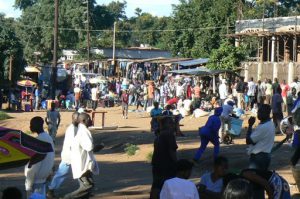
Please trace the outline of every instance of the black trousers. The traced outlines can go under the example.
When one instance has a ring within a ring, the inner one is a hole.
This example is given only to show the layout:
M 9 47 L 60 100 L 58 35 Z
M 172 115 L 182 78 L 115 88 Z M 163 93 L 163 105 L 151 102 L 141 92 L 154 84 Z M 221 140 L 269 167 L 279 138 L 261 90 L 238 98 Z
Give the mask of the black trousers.
M 97 99 L 96 102 L 94 99 L 92 102 L 92 109 L 95 110 L 96 110 L 98 103 Z
M 92 177 L 92 173 L 89 171 L 88 171 L 82 175 L 83 176 L 78 179 L 79 184 L 79 188 L 76 190 L 66 195 L 65 195 L 64 199 L 89 199 L 91 194 L 91 192 L 94 186 L 94 182 Z
M 283 113 L 281 112 L 277 113 L 273 113 L 273 122 L 275 126 L 276 129 L 280 124 L 280 123 L 283 118 Z

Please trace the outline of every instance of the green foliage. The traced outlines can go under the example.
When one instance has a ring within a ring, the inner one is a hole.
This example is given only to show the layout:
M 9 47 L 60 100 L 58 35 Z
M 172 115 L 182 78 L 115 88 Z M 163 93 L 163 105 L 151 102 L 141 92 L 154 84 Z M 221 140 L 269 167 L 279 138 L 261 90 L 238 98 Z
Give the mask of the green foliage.
M 127 143 L 125 149 L 124 148 L 125 153 L 129 156 L 132 156 L 136 154 L 136 153 L 139 149 L 140 148 L 136 145 Z
M 171 49 L 174 55 L 179 55 L 185 57 L 192 57 L 196 58 L 203 57 L 208 57 L 212 50 L 213 49 L 218 48 L 222 37 L 227 33 L 227 25 L 233 25 L 235 21 L 236 5 L 235 1 L 229 0 L 196 0 L 188 1 L 182 0 L 180 4 L 174 7 L 173 16 L 171 21 L 170 28 L 179 31 L 173 31 L 167 36 L 171 45 Z
M 23 47 L 20 40 L 17 36 L 15 32 L 15 21 L 11 18 L 5 18 L 5 16 L 0 14 L 0 85 L 2 85 L 6 83 L 9 78 L 9 60 L 11 56 L 12 58 L 12 81 L 15 82 L 24 68 L 25 62 L 23 58 Z
M 189 57 L 195 58 L 204 57 L 209 57 L 214 49 L 218 49 L 222 40 L 227 33 L 233 33 L 235 21 L 239 18 L 241 19 L 260 18 L 265 17 L 298 15 L 300 12 L 300 0 L 186 0 L 180 0 L 180 4 L 173 6 L 173 14 L 169 17 L 157 17 L 142 11 L 139 7 L 135 11 L 135 16 L 129 18 L 125 15 L 126 1 L 113 1 L 106 5 L 97 5 L 95 0 L 89 0 L 90 20 L 90 30 L 104 30 L 102 31 L 90 31 L 91 47 L 112 47 L 114 22 L 117 22 L 116 47 L 130 47 L 145 44 L 163 49 L 172 51 L 174 56 Z M 54 0 L 15 0 L 15 7 L 22 9 L 22 15 L 19 20 L 13 22 L 15 27 L 16 37 L 20 38 L 19 43 L 24 46 L 25 59 L 32 63 L 35 59 L 33 52 L 38 51 L 42 53 L 39 57 L 40 61 L 48 63 L 52 61 L 53 35 L 54 9 Z M 86 23 L 86 5 L 83 0 L 66 0 L 60 1 L 59 12 L 59 50 L 64 49 L 72 49 L 82 51 L 86 51 L 87 44 Z M 6 63 L 8 59 L 0 57 L 0 60 Z M 250 46 L 254 46 L 257 41 L 253 40 Z M 254 53 L 250 48 L 249 53 Z M 237 64 L 233 61 L 230 65 Z
M 33 52 L 38 51 L 42 53 L 39 57 L 42 62 L 49 62 L 52 60 L 53 36 L 54 10 L 54 5 L 53 0 L 36 0 L 31 5 L 25 6 L 19 6 L 23 1 L 19 0 L 17 5 L 22 9 L 22 15 L 18 23 L 18 35 L 21 39 L 24 46 L 25 56 L 28 61 L 32 63 L 35 59 Z M 84 4 L 82 0 L 70 0 L 66 1 L 60 1 L 59 10 L 59 30 L 58 34 L 59 50 L 64 49 L 78 49 L 80 50 L 86 48 L 87 38 L 85 21 L 87 20 L 86 10 L 87 10 L 86 4 Z M 90 21 L 90 29 L 106 29 L 112 27 L 115 20 L 124 18 L 124 9 L 125 3 L 113 2 L 107 6 L 96 5 L 95 0 L 89 0 L 89 7 L 90 13 L 89 17 Z M 102 36 L 102 32 L 97 32 L 91 31 L 91 44 L 93 44 Z
M 0 121 L 3 120 L 10 119 L 13 118 L 6 113 L 2 111 L 0 111 Z
M 236 67 L 240 66 L 240 62 L 246 59 L 246 52 L 243 47 L 236 47 L 228 40 L 223 40 L 219 48 L 217 49 L 213 49 L 211 53 L 209 62 L 207 66 L 208 68 L 215 69 L 227 69 L 229 70 L 236 69 Z

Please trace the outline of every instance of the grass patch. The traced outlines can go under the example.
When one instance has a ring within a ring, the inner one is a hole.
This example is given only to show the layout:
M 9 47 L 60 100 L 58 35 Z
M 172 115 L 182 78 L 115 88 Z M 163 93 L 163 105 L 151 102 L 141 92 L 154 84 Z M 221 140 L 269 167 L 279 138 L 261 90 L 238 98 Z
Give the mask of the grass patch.
M 13 118 L 6 113 L 7 112 L 0 111 L 0 121 L 3 120 L 4 120 L 8 119 Z
M 149 152 L 146 156 L 146 159 L 148 163 L 151 163 L 153 155 L 153 152 Z
M 136 145 L 127 143 L 125 149 L 124 148 L 125 153 L 129 156 L 132 156 L 136 154 L 136 153 L 139 149 L 140 148 Z

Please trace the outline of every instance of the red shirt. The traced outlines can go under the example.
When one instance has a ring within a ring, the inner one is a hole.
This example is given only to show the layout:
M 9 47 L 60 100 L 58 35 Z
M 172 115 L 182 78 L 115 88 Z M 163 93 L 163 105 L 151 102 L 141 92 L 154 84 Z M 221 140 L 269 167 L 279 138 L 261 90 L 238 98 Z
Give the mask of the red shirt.
M 192 90 L 190 85 L 188 85 L 187 88 L 187 98 L 191 98 L 192 96 Z
M 127 93 L 123 93 L 121 97 L 122 103 L 127 104 L 128 104 L 128 98 L 129 98 Z
M 287 93 L 290 89 L 288 85 L 287 84 L 285 85 L 282 84 L 281 87 L 282 91 L 281 95 L 283 96 L 281 97 L 287 97 Z
M 168 106 L 169 105 L 177 104 L 178 100 L 177 98 L 173 98 L 168 101 L 167 102 Z

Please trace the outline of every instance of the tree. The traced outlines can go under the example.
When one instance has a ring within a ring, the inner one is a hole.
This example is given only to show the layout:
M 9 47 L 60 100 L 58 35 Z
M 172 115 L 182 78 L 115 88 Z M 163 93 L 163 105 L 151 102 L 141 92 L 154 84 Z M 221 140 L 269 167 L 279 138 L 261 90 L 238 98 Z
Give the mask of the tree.
M 25 64 L 25 60 L 23 58 L 23 47 L 21 44 L 20 39 L 16 36 L 15 31 L 14 25 L 15 21 L 11 18 L 7 19 L 4 15 L 0 15 L 0 84 L 3 85 L 6 83 L 9 78 L 9 66 L 10 58 L 11 56 L 13 60 L 12 65 L 12 82 L 16 82 L 20 76 L 21 73 L 24 69 Z
M 169 28 L 175 31 L 171 31 L 168 36 L 169 43 L 171 44 L 171 50 L 174 55 L 179 55 L 185 57 L 208 57 L 212 50 L 219 47 L 219 44 L 222 38 L 227 32 L 227 26 L 234 25 L 236 18 L 236 9 L 237 5 L 236 1 L 228 0 L 192 0 L 188 1 L 182 0 L 179 5 L 174 6 L 172 19 Z
M 212 50 L 207 67 L 211 69 L 224 69 L 233 70 L 240 66 L 240 63 L 245 60 L 246 56 L 246 52 L 244 48 L 242 47 L 235 47 L 230 41 L 226 39 L 227 40 L 223 40 L 219 48 L 217 49 Z
M 142 12 L 142 9 L 140 8 L 136 8 L 135 11 L 135 13 L 137 17 L 141 16 Z
M 54 7 L 53 0 L 33 0 L 28 3 L 29 0 L 16 0 L 16 6 L 23 10 L 20 20 L 18 22 L 18 30 L 17 32 L 25 48 L 24 50 L 26 59 L 33 63 L 35 59 L 33 52 L 37 51 L 41 51 L 40 60 L 46 63 L 51 62 L 52 58 L 53 39 Z M 87 45 L 86 23 L 85 25 L 86 17 L 86 4 L 81 0 L 69 0 L 67 1 L 60 1 L 59 12 L 59 31 L 58 36 L 59 46 L 58 50 L 65 49 L 86 49 Z M 89 25 L 91 30 L 107 29 L 112 27 L 114 21 L 126 19 L 124 8 L 125 10 L 126 2 L 113 2 L 106 6 L 96 5 L 95 0 L 89 0 L 90 19 L 90 23 Z M 102 37 L 106 35 L 104 32 L 91 31 L 91 44 L 97 44 L 97 41 Z

